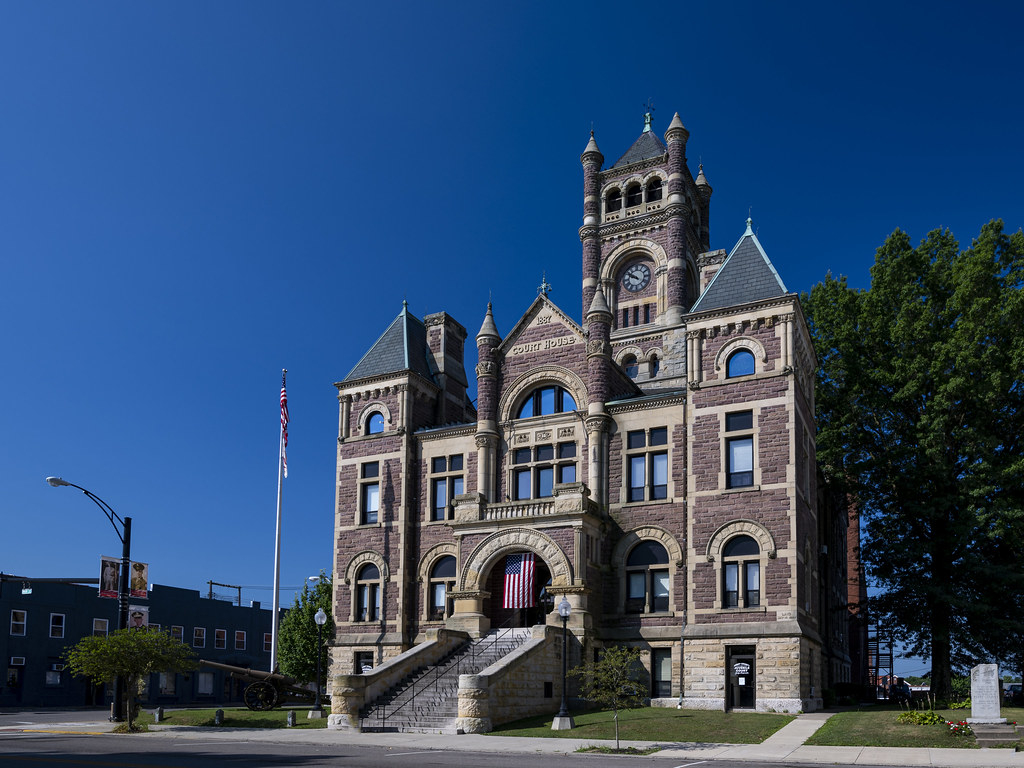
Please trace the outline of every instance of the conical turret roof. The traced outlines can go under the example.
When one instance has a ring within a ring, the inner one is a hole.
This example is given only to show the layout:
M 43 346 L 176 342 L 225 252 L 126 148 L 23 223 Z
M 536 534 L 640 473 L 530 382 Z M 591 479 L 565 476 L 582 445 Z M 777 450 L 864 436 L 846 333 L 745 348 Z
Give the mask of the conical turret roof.
M 691 313 L 736 306 L 764 299 L 786 295 L 788 291 L 753 231 L 752 221 L 748 218 L 745 232 L 691 309 Z

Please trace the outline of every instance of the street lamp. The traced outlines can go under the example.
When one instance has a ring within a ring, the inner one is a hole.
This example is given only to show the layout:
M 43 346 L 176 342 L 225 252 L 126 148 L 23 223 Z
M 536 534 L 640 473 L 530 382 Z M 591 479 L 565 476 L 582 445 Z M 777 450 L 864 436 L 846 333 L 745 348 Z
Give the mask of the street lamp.
M 327 617 L 322 608 L 319 608 L 314 616 L 314 620 L 317 626 L 318 637 L 316 657 L 317 663 L 317 678 L 316 683 L 317 687 L 316 700 L 310 713 L 310 717 L 322 717 L 321 690 L 321 665 L 322 643 L 322 626 L 326 623 Z
M 552 730 L 567 730 L 574 728 L 574 722 L 567 709 L 567 623 L 571 613 L 571 606 L 565 596 L 563 595 L 557 609 L 563 625 L 562 673 L 562 688 L 561 707 L 552 724 Z
M 53 487 L 69 486 L 80 490 L 104 512 L 122 543 L 122 555 L 118 586 L 118 629 L 126 629 L 128 622 L 128 608 L 131 530 L 131 517 L 120 518 L 107 503 L 85 488 L 56 477 L 47 477 L 46 482 Z M 123 700 L 122 680 L 117 676 L 114 681 L 114 712 L 109 720 L 120 723 L 122 717 Z M 117 524 L 121 525 L 120 531 Z

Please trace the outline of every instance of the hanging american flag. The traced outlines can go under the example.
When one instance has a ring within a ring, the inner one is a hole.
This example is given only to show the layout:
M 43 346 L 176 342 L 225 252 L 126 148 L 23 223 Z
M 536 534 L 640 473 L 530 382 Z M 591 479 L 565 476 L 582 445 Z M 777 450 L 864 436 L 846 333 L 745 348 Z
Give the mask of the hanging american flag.
M 282 386 L 280 396 L 280 406 L 281 412 L 280 416 L 281 426 L 281 458 L 284 477 L 288 476 L 286 451 L 288 440 L 288 428 L 289 418 L 287 402 L 287 397 L 285 385 L 285 376 L 283 373 L 282 380 Z
M 506 556 L 505 567 L 504 598 L 503 607 L 507 609 L 529 608 L 535 605 L 533 590 L 535 557 L 533 553 L 523 553 Z

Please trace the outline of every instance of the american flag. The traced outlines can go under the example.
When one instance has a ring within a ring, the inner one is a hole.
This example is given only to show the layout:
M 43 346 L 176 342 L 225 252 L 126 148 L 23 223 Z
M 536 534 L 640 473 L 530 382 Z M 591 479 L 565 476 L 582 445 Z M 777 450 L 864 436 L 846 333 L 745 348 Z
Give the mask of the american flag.
M 505 562 L 504 600 L 503 607 L 507 609 L 529 608 L 535 605 L 533 590 L 534 578 L 534 553 L 523 553 L 522 554 L 508 555 Z
M 285 385 L 285 378 L 283 374 L 282 379 L 282 386 L 280 394 L 280 404 L 281 414 L 280 414 L 282 438 L 281 458 L 283 466 L 283 472 L 285 478 L 288 475 L 286 451 L 288 440 L 288 433 L 287 429 L 289 421 L 286 390 Z

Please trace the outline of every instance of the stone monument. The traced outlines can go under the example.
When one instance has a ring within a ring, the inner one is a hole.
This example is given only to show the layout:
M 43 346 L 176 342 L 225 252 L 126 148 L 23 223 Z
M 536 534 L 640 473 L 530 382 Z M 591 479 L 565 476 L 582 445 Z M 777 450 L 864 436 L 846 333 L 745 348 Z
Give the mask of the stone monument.
M 972 708 L 971 717 L 966 721 L 970 724 L 1001 724 L 1006 723 L 1005 718 L 1000 717 L 1000 682 L 997 664 L 982 664 L 971 668 L 971 698 Z

